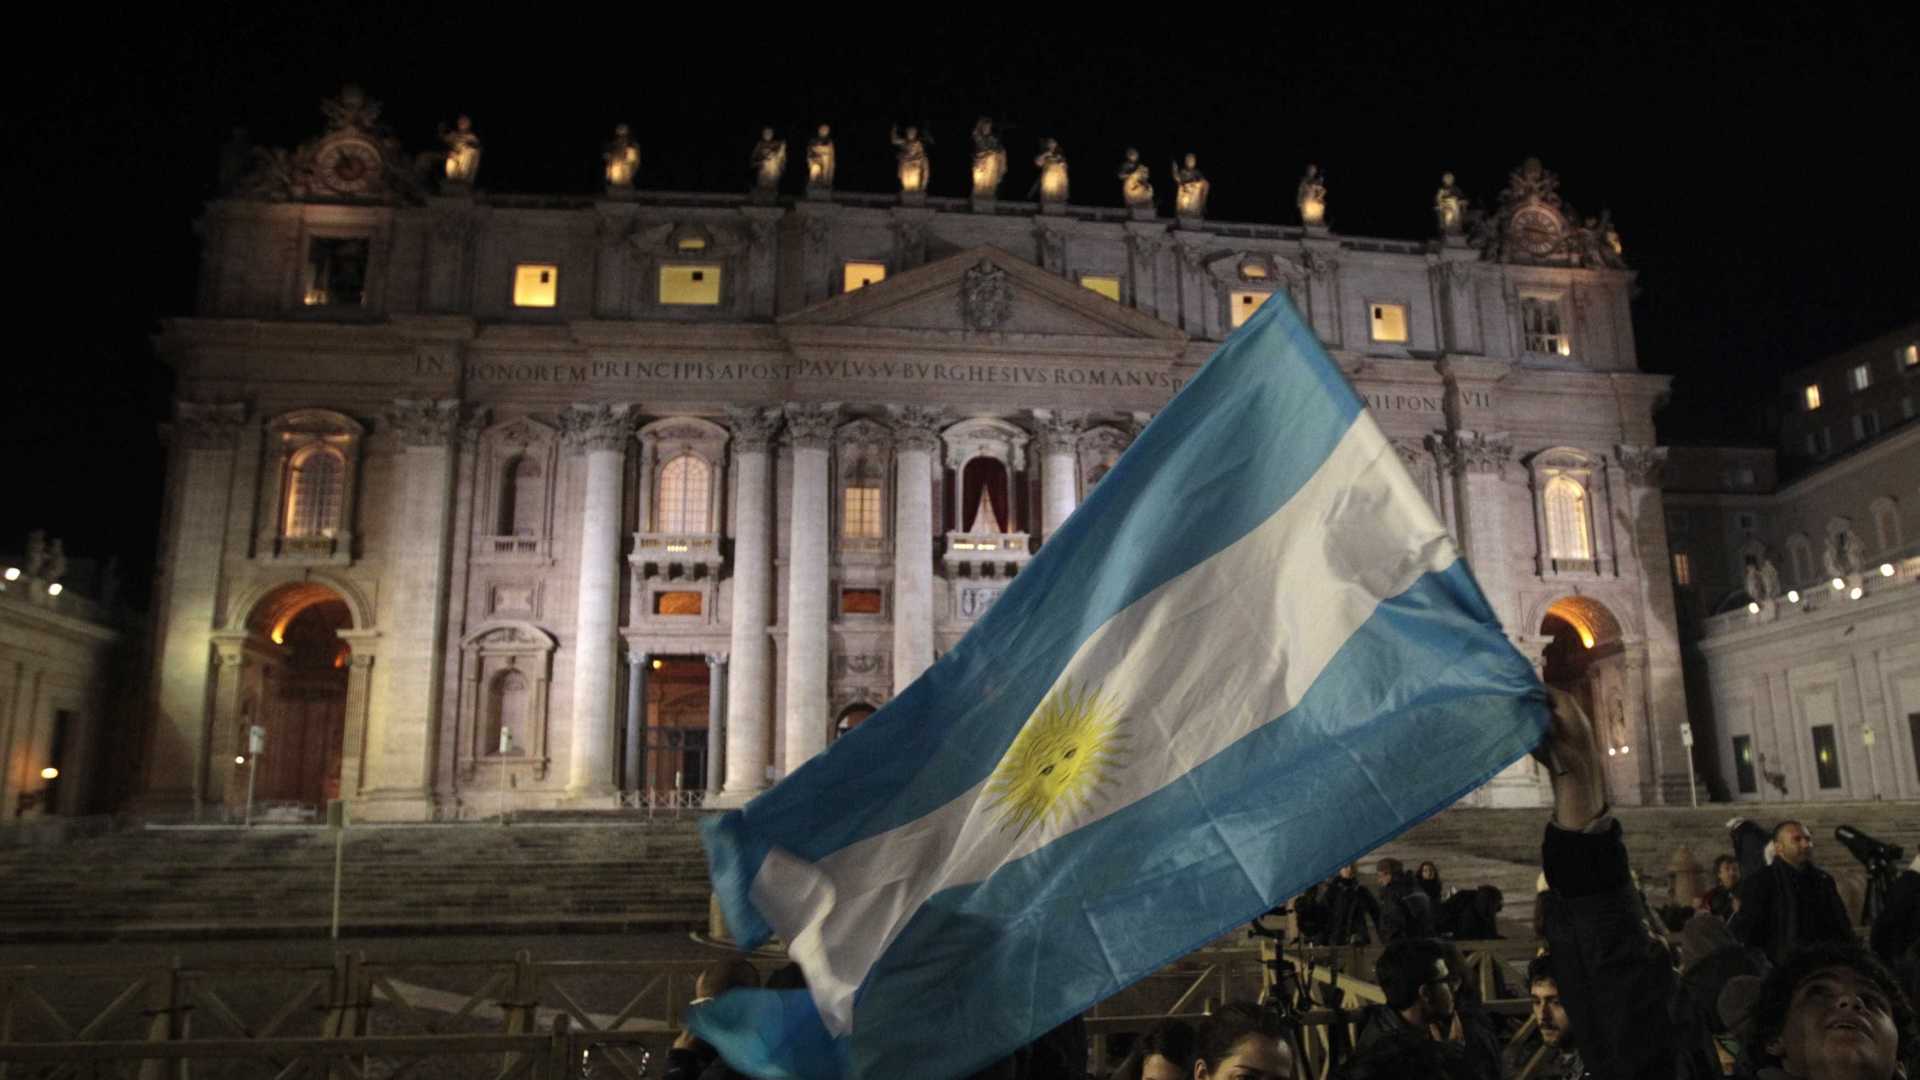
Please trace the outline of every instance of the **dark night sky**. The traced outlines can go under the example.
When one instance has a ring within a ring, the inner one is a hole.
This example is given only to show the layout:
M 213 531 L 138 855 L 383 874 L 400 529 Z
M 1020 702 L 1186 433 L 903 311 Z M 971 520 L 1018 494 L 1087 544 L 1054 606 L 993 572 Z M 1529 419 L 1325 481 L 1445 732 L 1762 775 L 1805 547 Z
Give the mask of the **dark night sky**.
M 1293 183 L 1308 160 L 1330 174 L 1330 221 L 1337 233 L 1424 238 L 1439 172 L 1450 168 L 1479 205 L 1491 204 L 1509 169 L 1531 153 L 1562 177 L 1562 194 L 1585 215 L 1610 207 L 1640 280 L 1635 322 L 1642 366 L 1678 379 L 1660 423 L 1663 442 L 1762 441 L 1761 406 L 1783 372 L 1915 317 L 1920 228 L 1916 220 L 1914 16 L 1812 10 L 1613 14 L 1596 23 L 1540 14 L 1491 16 L 1469 5 L 1435 5 L 1442 18 L 1315 23 L 1293 13 L 1217 28 L 1244 9 L 1221 4 L 1183 24 L 1177 7 L 1087 21 L 1108 29 L 1050 33 L 959 5 L 893 8 L 882 18 L 770 25 L 730 4 L 704 26 L 569 15 L 558 6 L 517 6 L 513 22 L 481 23 L 459 9 L 354 14 L 342 5 L 295 17 L 250 4 L 148 25 L 120 23 L 26 61 L 29 88 L 7 107 L 5 193 L 31 271 L 16 282 L 9 369 L 9 493 L 0 522 L 0 551 L 17 551 L 27 528 L 46 527 L 76 556 L 121 555 L 137 595 L 150 569 L 163 462 L 153 426 L 164 417 L 171 384 L 146 341 L 162 317 L 189 312 L 196 256 L 192 222 L 211 191 L 220 146 L 236 124 L 261 144 L 291 146 L 320 130 L 317 102 L 351 79 L 387 105 L 383 118 L 413 150 L 431 147 L 435 126 L 467 111 L 485 142 L 483 189 L 588 193 L 597 185 L 598 145 L 616 120 L 633 123 L 643 144 L 642 187 L 742 191 L 747 150 L 762 124 L 775 124 L 796 146 L 818 120 L 835 124 L 845 190 L 892 190 L 888 124 L 919 121 L 936 137 L 934 194 L 963 194 L 965 133 L 978 113 L 1001 120 L 1014 164 L 1004 190 L 1017 195 L 1032 179 L 1021 158 L 1041 135 L 1058 136 L 1075 167 L 1075 202 L 1119 203 L 1110 170 L 1124 147 L 1137 144 L 1161 181 L 1171 155 L 1193 148 L 1214 184 L 1214 218 L 1290 222 Z

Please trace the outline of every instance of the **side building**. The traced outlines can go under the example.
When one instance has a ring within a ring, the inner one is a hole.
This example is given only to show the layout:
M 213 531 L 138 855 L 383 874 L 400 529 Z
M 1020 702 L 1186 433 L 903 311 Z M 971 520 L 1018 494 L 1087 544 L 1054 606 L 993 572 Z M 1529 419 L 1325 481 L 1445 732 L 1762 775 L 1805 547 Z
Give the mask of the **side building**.
M 353 800 L 361 817 L 458 818 L 529 806 L 744 801 L 855 726 L 960 639 L 1162 406 L 1246 315 L 1282 292 L 1308 318 L 1425 487 L 1521 648 L 1611 720 L 1618 797 L 1639 803 L 1684 796 L 1681 669 L 1651 413 L 1668 380 L 1638 370 L 1617 235 L 1565 206 L 1553 175 L 1529 160 L 1477 223 L 1443 208 L 1438 238 L 1419 242 L 1339 236 L 1323 223 L 1323 188 L 1295 226 L 1207 221 L 1203 189 L 1183 183 L 1175 212 L 1073 204 L 1058 187 L 1040 203 L 928 196 L 906 158 L 897 195 L 833 191 L 831 144 L 810 146 L 805 192 L 714 195 L 640 190 L 618 136 L 600 196 L 487 194 L 456 147 L 437 190 L 426 191 L 362 94 L 327 103 L 330 129 L 302 148 L 268 154 L 207 208 L 198 312 L 168 322 L 157 343 L 179 375 L 155 648 L 157 689 L 146 776 L 151 808 L 231 805 L 240 777 L 231 762 L 251 725 L 268 732 L 256 796 L 267 801 Z M 1524 761 L 1473 797 L 1484 804 L 1537 805 L 1545 781 Z
M 1911 324 L 1792 374 L 1783 383 L 1779 449 L 1674 448 L 1669 459 L 1666 496 L 1673 572 L 1687 639 L 1694 730 L 1712 741 L 1701 754 L 1726 796 L 1740 801 L 1920 798 L 1920 514 L 1920 424 L 1913 421 L 1920 392 L 1920 323 Z

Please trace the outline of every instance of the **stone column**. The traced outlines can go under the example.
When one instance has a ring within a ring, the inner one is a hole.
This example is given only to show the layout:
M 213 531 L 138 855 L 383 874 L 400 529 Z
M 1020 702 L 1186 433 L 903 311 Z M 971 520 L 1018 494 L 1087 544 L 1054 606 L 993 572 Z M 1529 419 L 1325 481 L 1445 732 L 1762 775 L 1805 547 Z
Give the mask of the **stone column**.
M 650 654 L 643 651 L 630 651 L 628 655 L 628 673 L 625 734 L 624 789 L 643 794 L 647 786 L 645 750 L 647 730 L 646 705 L 647 680 L 650 668 Z
M 704 788 L 706 797 L 710 799 L 719 793 L 723 775 L 722 762 L 725 744 L 726 712 L 725 704 L 728 658 L 724 652 L 706 655 L 709 671 L 708 736 Z
M 350 648 L 346 699 L 342 738 L 342 755 L 339 784 L 340 798 L 354 798 L 363 788 L 365 781 L 364 765 L 367 728 L 373 692 L 373 667 L 377 653 L 379 632 L 374 630 L 344 630 L 337 633 Z
M 585 458 L 586 474 L 583 499 L 575 626 L 571 734 L 567 795 L 574 799 L 604 797 L 614 793 L 613 722 L 615 707 L 617 598 L 619 593 L 621 501 L 624 455 L 635 421 L 630 406 L 623 404 L 572 405 L 559 416 L 562 432 L 569 449 Z
M 1462 542 L 1469 565 L 1493 609 L 1510 637 L 1537 633 L 1538 627 L 1515 626 L 1517 615 L 1506 534 L 1506 489 L 1503 472 L 1513 453 L 1510 439 L 1503 433 L 1488 433 L 1462 430 L 1451 433 L 1448 440 L 1458 491 L 1457 504 Z
M 458 400 L 397 400 L 387 413 L 386 427 L 400 447 L 391 476 L 389 519 L 392 525 L 381 589 L 387 600 L 380 622 L 386 662 L 380 665 L 363 753 L 364 786 L 360 794 L 370 805 L 355 812 L 380 819 L 423 819 L 428 816 L 443 660 L 442 633 L 448 593 L 448 527 L 450 523 L 452 443 L 462 412 Z
M 1688 801 L 1685 749 L 1679 738 L 1679 725 L 1686 720 L 1685 690 L 1679 647 L 1676 603 L 1667 561 L 1669 549 L 1663 502 L 1659 482 L 1667 451 L 1657 447 L 1617 445 L 1615 457 L 1627 481 L 1635 569 L 1641 593 L 1642 619 L 1646 644 L 1646 708 L 1650 727 L 1653 780 L 1660 802 L 1685 805 Z
M 932 471 L 944 416 L 941 410 L 917 406 L 906 406 L 891 410 L 895 437 L 895 479 L 896 491 L 894 553 L 893 626 L 893 693 L 899 694 L 933 663 L 933 570 Z
M 770 446 L 782 418 L 777 411 L 754 408 L 730 410 L 735 488 L 730 631 L 725 772 L 721 800 L 731 805 L 743 804 L 765 787 L 771 735 L 771 643 L 768 632 L 772 616 L 772 498 Z
M 1042 457 L 1043 489 L 1044 500 L 1042 514 L 1045 539 L 1050 539 L 1062 526 L 1077 504 L 1077 442 L 1082 426 L 1082 417 L 1076 414 L 1056 413 L 1045 410 L 1033 410 L 1033 416 L 1038 431 Z
M 829 446 L 838 412 L 837 405 L 789 405 L 785 407 L 787 443 L 792 453 L 792 481 L 788 560 L 784 738 L 786 772 L 790 774 L 826 746 L 828 725 L 829 585 Z
M 168 489 L 167 534 L 162 546 L 155 705 L 142 800 L 153 811 L 196 809 L 208 797 L 210 716 L 208 707 L 214 656 L 210 637 L 215 627 L 230 504 L 236 444 L 247 415 L 244 404 L 210 405 L 180 402 L 166 435 L 172 449 Z

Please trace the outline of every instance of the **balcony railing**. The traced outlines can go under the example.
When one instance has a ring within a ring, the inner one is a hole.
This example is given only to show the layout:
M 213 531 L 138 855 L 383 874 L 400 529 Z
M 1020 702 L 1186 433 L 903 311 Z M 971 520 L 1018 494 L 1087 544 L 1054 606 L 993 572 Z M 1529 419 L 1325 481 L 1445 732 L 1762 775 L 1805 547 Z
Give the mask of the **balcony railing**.
M 1023 532 L 1001 533 L 980 533 L 948 532 L 942 562 L 948 576 L 994 578 L 1014 576 L 1032 558 L 1029 535 Z
M 670 577 L 719 576 L 725 562 L 719 533 L 642 532 L 634 534 L 630 562 L 648 576 L 664 575 Z

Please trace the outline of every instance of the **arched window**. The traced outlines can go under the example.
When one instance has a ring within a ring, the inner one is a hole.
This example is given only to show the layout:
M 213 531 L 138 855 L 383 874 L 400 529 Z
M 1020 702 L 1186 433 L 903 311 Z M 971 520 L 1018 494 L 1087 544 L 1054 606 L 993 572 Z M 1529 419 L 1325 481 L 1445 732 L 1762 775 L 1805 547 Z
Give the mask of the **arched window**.
M 967 462 L 962 473 L 962 496 L 963 532 L 1004 533 L 1011 529 L 1007 467 L 997 459 L 981 456 Z
M 1878 547 L 1881 552 L 1890 552 L 1901 545 L 1902 540 L 1900 523 L 1896 504 L 1892 498 L 1883 496 L 1877 499 L 1871 504 L 1870 511 L 1873 519 Z
M 1811 544 L 1805 536 L 1796 534 L 1788 539 L 1787 544 L 1794 586 L 1802 586 L 1812 580 L 1815 574 Z
M 489 688 L 487 714 L 489 721 L 488 740 L 489 754 L 523 754 L 527 752 L 525 725 L 528 711 L 528 687 L 526 677 L 516 670 L 510 669 L 502 672 L 492 680 Z
M 539 534 L 542 496 L 542 471 L 539 463 L 533 456 L 523 453 L 515 457 L 502 471 L 500 497 L 498 503 L 498 535 L 528 537 Z
M 1588 560 L 1594 557 L 1589 525 L 1586 489 L 1577 481 L 1563 474 L 1550 478 L 1545 487 L 1544 497 L 1550 558 L 1557 560 Z
M 689 452 L 670 459 L 660 470 L 656 506 L 656 531 L 666 533 L 704 533 L 709 531 L 710 469 L 704 460 Z
M 289 459 L 285 535 L 289 537 L 332 537 L 340 526 L 345 463 L 339 451 L 325 445 L 311 445 L 300 450 Z

